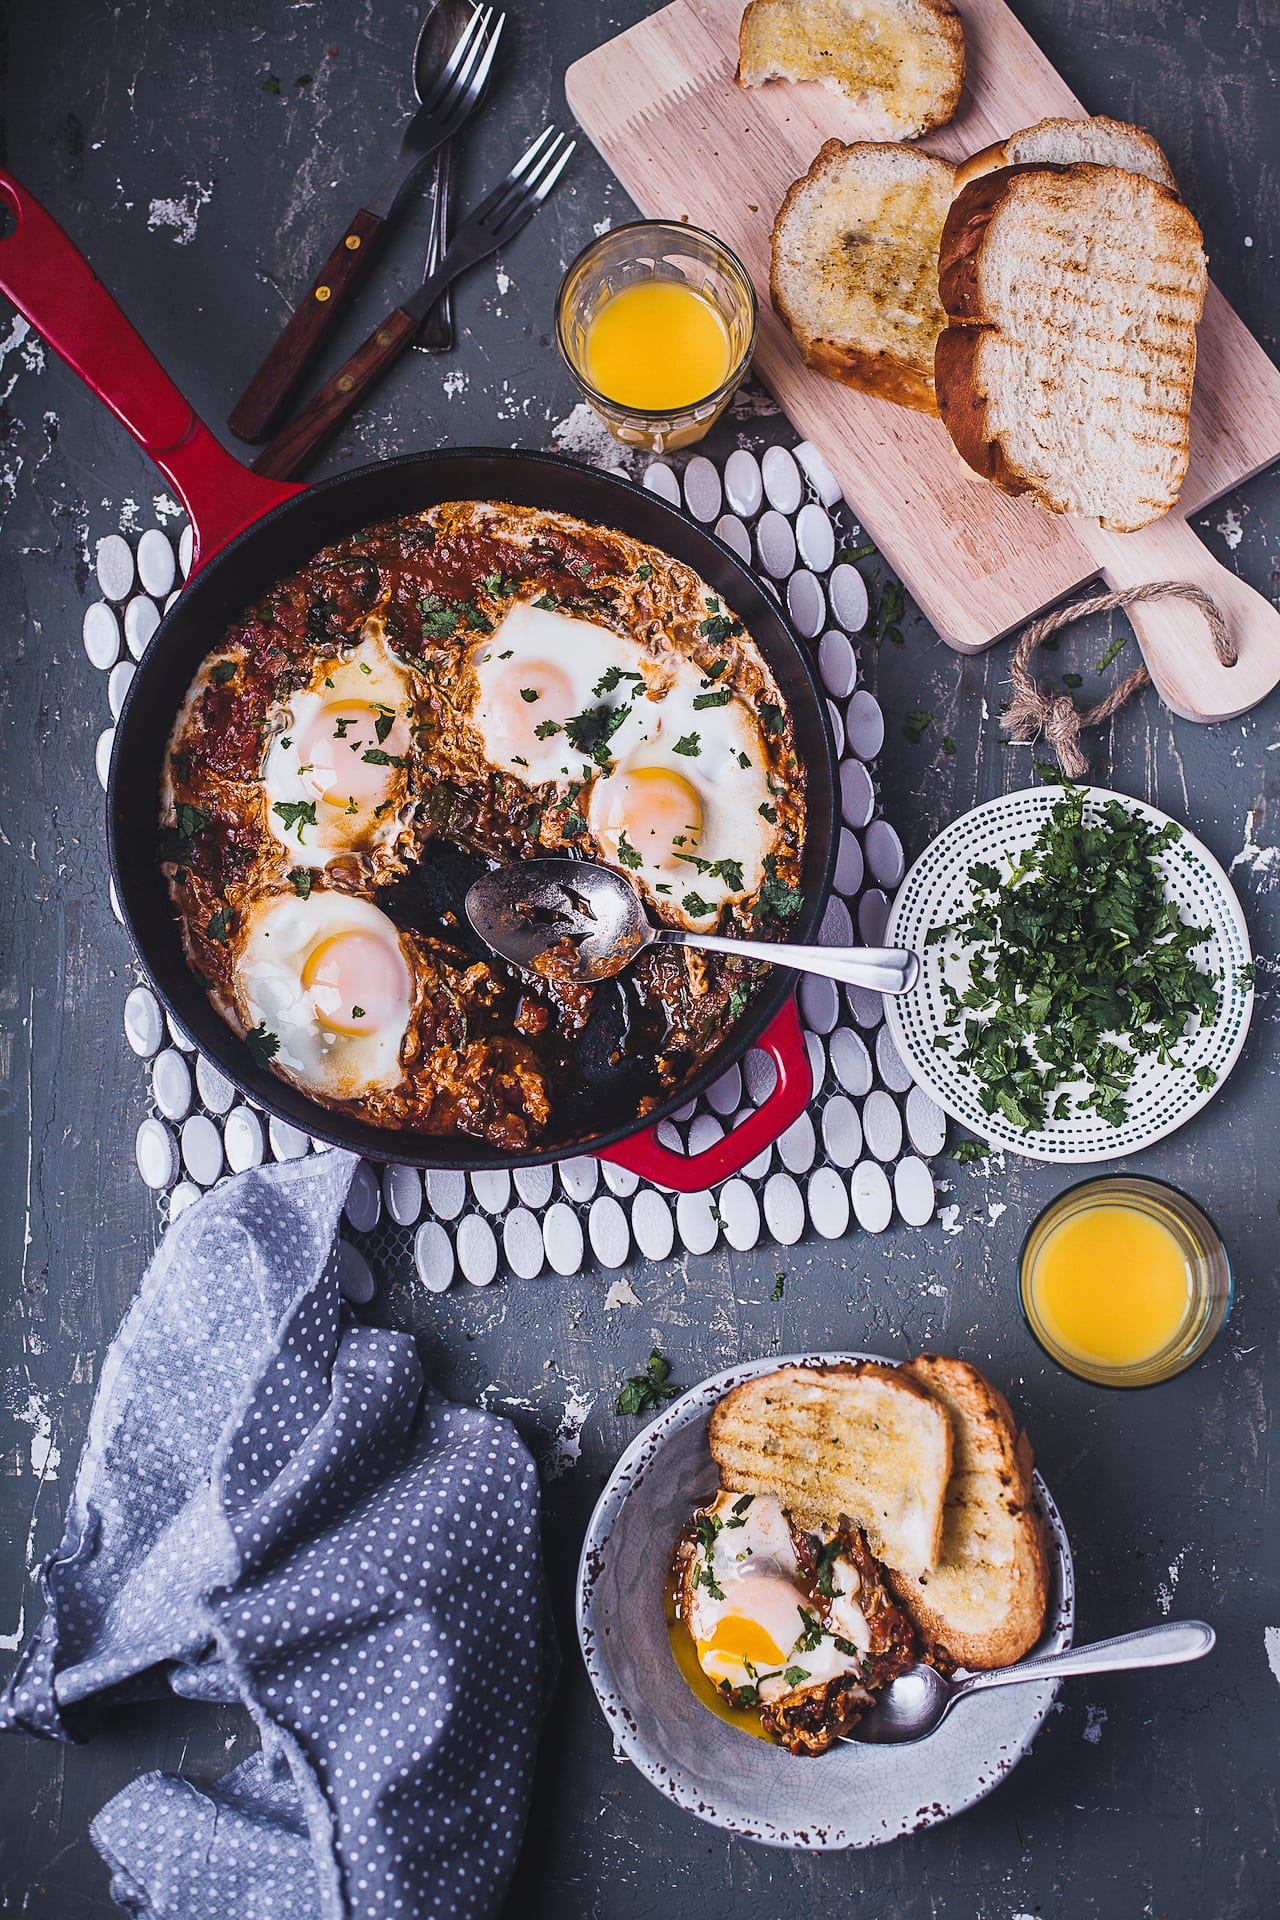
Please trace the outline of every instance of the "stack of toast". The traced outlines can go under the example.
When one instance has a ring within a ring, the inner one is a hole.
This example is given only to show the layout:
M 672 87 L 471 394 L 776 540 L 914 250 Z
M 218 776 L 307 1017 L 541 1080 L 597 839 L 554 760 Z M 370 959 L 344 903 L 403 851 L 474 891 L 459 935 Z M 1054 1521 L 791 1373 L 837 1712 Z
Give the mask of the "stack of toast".
M 883 1569 L 893 1595 L 916 1629 L 927 1659 L 944 1669 L 1001 1667 L 1022 1658 L 1042 1636 L 1048 1594 L 1048 1559 L 1033 1492 L 1031 1450 L 1003 1397 L 968 1362 L 926 1354 L 897 1367 L 868 1363 L 782 1368 L 733 1388 L 712 1412 L 708 1438 L 725 1490 L 774 1496 L 801 1526 L 846 1523 L 860 1529 Z
M 1117 532 L 1145 527 L 1175 504 L 1186 471 L 1197 331 L 1208 281 L 1201 236 L 1156 141 L 1137 127 L 1100 117 L 1046 120 L 977 153 L 960 166 L 894 140 L 826 144 L 783 200 L 772 230 L 771 297 L 808 363 L 828 377 L 918 410 L 939 414 L 967 466 L 1007 492 L 1028 494 L 1049 510 L 1097 518 Z M 741 23 L 739 81 L 823 78 L 907 138 L 953 116 L 963 78 L 963 35 L 943 0 L 753 0 Z

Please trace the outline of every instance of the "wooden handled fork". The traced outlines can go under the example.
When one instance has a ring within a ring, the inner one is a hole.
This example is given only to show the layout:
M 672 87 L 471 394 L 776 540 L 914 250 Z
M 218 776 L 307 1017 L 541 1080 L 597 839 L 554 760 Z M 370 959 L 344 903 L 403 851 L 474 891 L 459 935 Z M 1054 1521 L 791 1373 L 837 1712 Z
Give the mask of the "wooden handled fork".
M 565 168 L 577 144 L 550 126 L 537 138 L 494 191 L 464 221 L 435 271 L 429 271 L 417 293 L 394 309 L 253 464 L 253 471 L 274 478 L 289 478 L 301 469 L 347 418 L 408 345 L 444 287 L 517 234 L 545 200 Z

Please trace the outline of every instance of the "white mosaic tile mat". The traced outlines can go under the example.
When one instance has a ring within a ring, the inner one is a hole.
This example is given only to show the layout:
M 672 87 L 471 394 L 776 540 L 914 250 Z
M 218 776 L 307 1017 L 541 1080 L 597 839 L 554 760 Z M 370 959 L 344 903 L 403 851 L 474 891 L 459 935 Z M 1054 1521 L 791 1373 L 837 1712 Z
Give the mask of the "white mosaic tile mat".
M 897 1214 L 908 1226 L 924 1225 L 935 1211 L 935 1184 L 928 1163 L 946 1144 L 944 1112 L 913 1082 L 884 1025 L 881 995 L 805 975 L 798 996 L 816 1092 L 809 1108 L 776 1143 L 716 1190 L 677 1196 L 586 1154 L 549 1166 L 473 1174 L 362 1164 L 348 1201 L 342 1284 L 356 1304 L 373 1297 L 375 1267 L 386 1275 L 413 1265 L 424 1287 L 443 1293 L 458 1277 L 483 1287 L 505 1270 L 522 1278 L 578 1272 L 591 1254 L 603 1268 L 621 1268 L 635 1249 L 652 1260 L 665 1259 L 676 1246 L 706 1254 L 722 1240 L 734 1249 L 845 1237 L 852 1225 L 879 1234 Z M 841 826 L 834 890 L 819 933 L 824 945 L 879 944 L 904 863 L 901 840 L 880 810 L 873 772 L 886 730 L 877 700 L 860 682 L 855 637 L 870 619 L 866 581 L 854 565 L 835 557 L 854 538 L 836 481 L 815 448 L 772 446 L 759 459 L 745 448 L 729 454 L 722 472 L 706 456 L 694 455 L 679 474 L 663 462 L 649 464 L 643 484 L 718 534 L 786 605 L 799 634 L 811 644 L 826 692 L 840 759 Z M 171 1219 L 216 1181 L 268 1159 L 291 1159 L 324 1147 L 246 1102 L 165 1015 L 146 984 L 137 984 L 124 1001 L 124 1034 L 150 1074 L 149 1109 L 135 1136 L 136 1167 Z M 104 674 L 113 724 L 133 673 L 191 563 L 190 527 L 173 543 L 165 530 L 152 526 L 135 541 L 111 533 L 97 545 L 97 578 L 103 597 L 87 608 L 82 631 L 87 658 Z M 756 1049 L 658 1130 L 673 1151 L 698 1153 L 771 1093 L 776 1073 L 767 1056 Z M 96 769 L 105 789 L 114 725 L 97 742 Z

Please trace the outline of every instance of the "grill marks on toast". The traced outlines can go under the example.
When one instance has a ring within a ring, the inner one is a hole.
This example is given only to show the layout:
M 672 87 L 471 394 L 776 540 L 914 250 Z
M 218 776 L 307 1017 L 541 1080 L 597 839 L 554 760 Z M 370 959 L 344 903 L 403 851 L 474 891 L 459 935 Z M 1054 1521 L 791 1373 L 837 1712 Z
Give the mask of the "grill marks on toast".
M 748 88 L 776 79 L 816 81 L 855 100 L 877 132 L 888 138 L 911 138 L 952 119 L 963 88 L 965 65 L 963 29 L 950 0 L 750 0 L 740 23 L 738 84 Z
M 890 1565 L 921 1572 L 935 1566 L 942 1545 L 943 1502 L 951 1466 L 952 1432 L 946 1410 L 899 1370 L 871 1362 L 820 1368 L 790 1367 L 744 1382 L 719 1401 L 710 1420 L 709 1444 L 724 1486 L 732 1491 L 774 1494 L 802 1525 L 821 1525 L 845 1517 L 865 1532 L 873 1554 Z
M 1011 492 L 1029 492 L 1050 510 L 1097 517 L 1116 530 L 1133 530 L 1160 516 L 1176 501 L 1189 457 L 1189 413 L 1195 362 L 1195 327 L 1203 307 L 1206 273 L 1199 227 L 1171 189 L 1140 174 L 1083 163 L 1010 167 L 978 178 L 958 194 L 943 229 L 939 263 L 940 294 L 951 321 L 937 342 L 935 372 L 940 410 L 957 448 L 971 467 Z

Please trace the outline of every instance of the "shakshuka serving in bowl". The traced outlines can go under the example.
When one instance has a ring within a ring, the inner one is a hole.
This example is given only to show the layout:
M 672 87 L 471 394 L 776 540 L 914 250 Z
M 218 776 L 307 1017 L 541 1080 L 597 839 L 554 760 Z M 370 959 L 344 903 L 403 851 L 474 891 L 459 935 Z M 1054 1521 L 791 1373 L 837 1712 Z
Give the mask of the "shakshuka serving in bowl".
M 161 855 L 188 962 L 257 1061 L 322 1105 L 378 1127 L 467 1136 L 515 1151 L 596 1132 L 602 1086 L 638 1116 L 655 1110 L 687 1081 L 742 1016 L 767 969 L 750 961 L 669 948 L 649 951 L 618 979 L 589 986 L 521 970 L 494 956 L 468 928 L 461 904 L 469 882 L 498 861 L 566 854 L 619 867 L 635 882 L 657 923 L 784 939 L 800 908 L 806 784 L 789 707 L 764 656 L 732 609 L 688 566 L 625 534 L 540 508 L 453 500 L 337 540 L 243 614 L 198 668 L 171 732 L 161 794 Z

